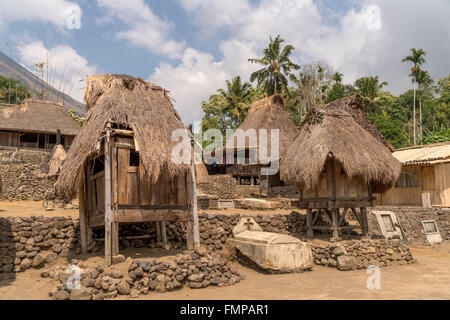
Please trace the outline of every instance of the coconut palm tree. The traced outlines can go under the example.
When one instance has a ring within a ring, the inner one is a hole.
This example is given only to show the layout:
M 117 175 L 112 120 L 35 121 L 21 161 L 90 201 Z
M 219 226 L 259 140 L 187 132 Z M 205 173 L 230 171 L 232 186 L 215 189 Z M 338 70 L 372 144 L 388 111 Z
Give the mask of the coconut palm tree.
M 259 59 L 248 59 L 249 62 L 265 66 L 251 74 L 250 81 L 253 82 L 257 79 L 257 86 L 262 87 L 265 93 L 271 94 L 278 93 L 281 89 L 287 92 L 288 81 L 288 77 L 292 70 L 297 70 L 301 67 L 290 60 L 290 56 L 295 48 L 291 45 L 287 45 L 282 48 L 281 45 L 284 41 L 279 35 L 274 39 L 270 38 L 269 46 L 263 50 L 263 58 Z
M 234 127 L 236 127 L 243 121 L 247 114 L 251 101 L 251 85 L 247 82 L 242 83 L 240 76 L 237 76 L 230 81 L 228 79 L 226 82 L 227 90 L 219 89 L 218 91 L 223 97 L 225 102 L 224 111 L 225 113 L 229 114 L 232 121 Z
M 425 58 L 426 52 L 422 49 L 410 48 L 411 54 L 402 59 L 402 62 L 409 62 L 413 63 L 413 67 L 411 68 L 411 72 L 410 77 L 412 78 L 414 94 L 413 107 L 413 117 L 414 145 L 416 145 L 416 82 L 416 78 L 420 71 L 420 66 L 425 63 Z
M 371 76 L 369 77 L 364 77 L 359 79 L 355 81 L 355 86 L 357 87 L 362 99 L 370 109 L 374 109 L 376 104 L 379 100 L 378 94 L 384 86 L 388 85 L 387 81 L 380 82 L 378 76 Z

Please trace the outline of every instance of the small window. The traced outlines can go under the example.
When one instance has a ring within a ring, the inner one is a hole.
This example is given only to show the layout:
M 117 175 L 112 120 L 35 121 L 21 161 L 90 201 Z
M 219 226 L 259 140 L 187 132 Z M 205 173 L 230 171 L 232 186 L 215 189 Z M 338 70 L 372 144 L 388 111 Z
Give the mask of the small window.
M 51 144 L 56 144 L 57 139 L 56 135 L 48 135 L 48 143 Z
M 436 223 L 434 220 L 430 220 L 426 221 L 422 221 L 423 226 L 425 233 L 425 234 L 429 234 L 438 233 L 438 231 Z
M 37 139 L 37 134 L 33 133 L 24 133 L 20 135 L 20 142 L 33 143 L 37 143 L 38 137 Z
M 138 152 L 134 150 L 130 150 L 130 155 L 129 166 L 134 167 L 138 167 L 139 165 L 140 160 L 139 156 L 139 152 Z
M 418 168 L 412 167 L 403 167 L 400 175 L 395 184 L 396 188 L 405 188 L 418 187 L 419 185 L 419 172 Z

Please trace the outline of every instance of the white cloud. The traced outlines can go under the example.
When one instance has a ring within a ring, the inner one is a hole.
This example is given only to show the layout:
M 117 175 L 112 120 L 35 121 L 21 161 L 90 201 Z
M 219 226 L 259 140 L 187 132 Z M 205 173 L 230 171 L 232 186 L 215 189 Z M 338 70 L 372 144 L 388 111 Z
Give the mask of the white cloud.
M 117 38 L 128 40 L 132 45 L 143 47 L 154 53 L 167 55 L 170 58 L 181 58 L 183 50 L 185 46 L 184 42 L 175 41 L 170 38 L 170 34 L 175 25 L 162 20 L 152 12 L 151 8 L 145 4 L 143 0 L 129 0 L 125 1 L 115 0 L 97 0 L 99 6 L 105 8 L 110 18 L 116 18 L 122 21 L 129 26 L 128 30 L 121 31 L 116 34 Z
M 217 93 L 217 89 L 225 87 L 225 80 L 228 80 L 237 75 L 241 75 L 244 80 L 249 78 L 251 72 L 255 70 L 255 67 L 247 62 L 247 57 L 255 55 L 251 48 L 236 40 L 232 40 L 221 44 L 221 50 L 224 54 L 223 60 L 215 61 L 212 55 L 195 50 L 191 48 L 186 49 L 180 63 L 175 66 L 166 62 L 161 63 L 150 77 L 150 81 L 162 86 L 171 92 L 171 96 L 175 99 L 175 106 L 181 115 L 185 123 L 191 123 L 196 120 L 200 121 L 202 117 L 201 102 L 208 99 L 209 95 Z
M 75 3 L 70 1 L 60 0 L 0 0 L 0 27 L 4 27 L 7 23 L 21 20 L 30 21 L 45 21 L 50 22 L 59 27 L 65 27 L 69 18 L 73 13 L 73 9 L 77 10 L 81 13 L 80 7 Z
M 76 99 L 82 101 L 85 85 L 85 80 L 87 75 L 96 73 L 97 67 L 89 64 L 87 60 L 76 52 L 72 47 L 65 45 L 60 45 L 47 49 L 42 41 L 33 41 L 18 46 L 18 51 L 21 63 L 26 66 L 29 70 L 34 71 L 36 70 L 35 64 L 41 62 L 48 63 L 48 76 L 50 85 L 70 95 Z M 44 67 L 44 80 L 47 81 L 47 67 Z

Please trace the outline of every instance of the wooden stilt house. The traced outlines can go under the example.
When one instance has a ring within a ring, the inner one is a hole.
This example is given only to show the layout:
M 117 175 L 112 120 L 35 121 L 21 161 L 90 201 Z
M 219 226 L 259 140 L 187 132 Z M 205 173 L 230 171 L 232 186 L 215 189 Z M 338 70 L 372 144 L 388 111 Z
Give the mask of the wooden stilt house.
M 338 240 L 343 229 L 360 228 L 364 236 L 367 232 L 367 219 L 366 208 L 373 205 L 372 192 L 381 192 L 391 187 L 399 176 L 401 165 L 391 154 L 388 148 L 354 120 L 351 114 L 343 110 L 323 109 L 313 109 L 306 117 L 303 126 L 299 135 L 287 150 L 282 159 L 280 169 L 282 178 L 289 183 L 298 186 L 300 191 L 300 207 L 307 210 L 307 236 L 313 236 L 313 230 L 321 230 L 332 231 L 332 240 Z M 345 217 L 350 210 L 360 224 L 357 226 L 344 226 Z M 319 215 L 324 215 L 323 221 L 328 221 L 328 226 L 320 226 L 316 224 Z
M 88 76 L 85 97 L 88 110 L 86 121 L 73 143 L 56 184 L 57 192 L 66 198 L 72 198 L 79 194 L 81 245 L 83 253 L 92 240 L 92 228 L 105 228 L 105 247 L 106 265 L 111 264 L 111 258 L 119 253 L 119 226 L 124 223 L 157 222 L 157 227 L 161 232 L 163 242 L 165 242 L 165 222 L 170 221 L 187 222 L 187 245 L 189 250 L 199 243 L 195 185 L 195 165 L 177 164 L 171 160 L 172 147 L 177 143 L 171 140 L 172 132 L 177 129 L 186 129 L 168 97 L 165 89 L 139 79 L 124 75 L 112 75 Z

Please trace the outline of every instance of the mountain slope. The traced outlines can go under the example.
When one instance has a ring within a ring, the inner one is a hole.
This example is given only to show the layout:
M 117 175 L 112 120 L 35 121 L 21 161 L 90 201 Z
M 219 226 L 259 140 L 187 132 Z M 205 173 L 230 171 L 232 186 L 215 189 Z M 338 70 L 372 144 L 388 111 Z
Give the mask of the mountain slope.
M 41 91 L 47 88 L 49 95 L 48 100 L 55 100 L 62 101 L 66 109 L 69 110 L 73 108 L 79 113 L 84 115 L 86 110 L 85 105 L 66 94 L 59 91 L 53 87 L 49 85 L 47 86 L 46 82 L 45 82 L 23 67 L 0 51 L 0 75 L 20 81 L 24 85 L 31 89 L 35 87 L 35 91 Z

